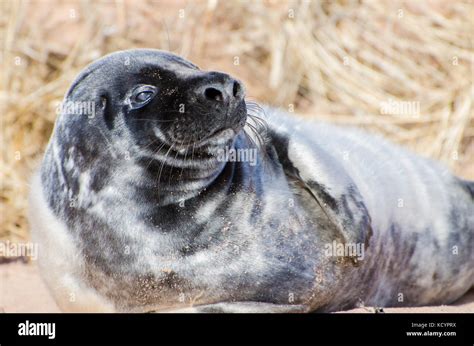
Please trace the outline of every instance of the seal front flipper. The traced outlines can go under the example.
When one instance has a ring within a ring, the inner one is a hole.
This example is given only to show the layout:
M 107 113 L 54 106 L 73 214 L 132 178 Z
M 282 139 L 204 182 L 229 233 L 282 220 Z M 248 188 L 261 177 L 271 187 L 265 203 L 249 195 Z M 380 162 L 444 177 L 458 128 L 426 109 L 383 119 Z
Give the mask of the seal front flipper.
M 285 173 L 297 188 L 303 189 L 309 193 L 327 218 L 329 222 L 333 224 L 343 243 L 358 244 L 363 244 L 367 247 L 372 234 L 371 219 L 362 197 L 354 182 L 345 172 L 344 168 L 330 155 L 302 135 L 298 136 L 297 132 L 290 133 L 271 130 L 269 134 L 280 163 Z

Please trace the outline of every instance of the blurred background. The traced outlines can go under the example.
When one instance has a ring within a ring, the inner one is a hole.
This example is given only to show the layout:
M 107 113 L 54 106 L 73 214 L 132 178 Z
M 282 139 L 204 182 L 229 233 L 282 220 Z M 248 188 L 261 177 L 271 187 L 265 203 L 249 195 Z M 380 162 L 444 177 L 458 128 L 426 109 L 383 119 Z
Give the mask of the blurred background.
M 76 75 L 86 64 L 112 51 L 141 47 L 157 48 L 172 51 L 192 61 L 204 69 L 221 70 L 236 76 L 246 84 L 248 99 L 281 107 L 302 116 L 348 125 L 359 126 L 383 135 L 426 156 L 442 161 L 459 175 L 474 180 L 474 67 L 474 4 L 470 1 L 329 0 L 293 1 L 142 1 L 138 0 L 82 1 L 20 1 L 0 0 L 0 135 L 0 241 L 23 242 L 29 239 L 26 214 L 29 179 L 40 160 L 54 125 L 57 105 Z

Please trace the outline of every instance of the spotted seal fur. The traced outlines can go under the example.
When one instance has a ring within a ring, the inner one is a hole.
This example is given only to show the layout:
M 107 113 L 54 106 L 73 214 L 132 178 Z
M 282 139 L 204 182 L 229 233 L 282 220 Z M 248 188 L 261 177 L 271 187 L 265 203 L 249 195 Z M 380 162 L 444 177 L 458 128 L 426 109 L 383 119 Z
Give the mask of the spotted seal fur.
M 360 131 L 301 119 L 277 109 L 246 102 L 242 83 L 224 73 L 203 71 L 193 64 L 173 54 L 155 50 L 130 50 L 113 53 L 89 65 L 76 79 L 65 96 L 62 109 L 40 168 L 33 181 L 30 199 L 30 220 L 34 239 L 40 246 L 39 261 L 42 274 L 60 307 L 65 311 L 102 311 L 289 312 L 332 311 L 350 308 L 362 303 L 377 306 L 409 306 L 451 303 L 474 285 L 474 184 L 457 178 L 437 163 L 417 156 L 376 136 Z M 255 150 L 256 162 L 221 158 L 224 147 L 242 153 Z M 346 252 L 352 247 L 364 253 Z

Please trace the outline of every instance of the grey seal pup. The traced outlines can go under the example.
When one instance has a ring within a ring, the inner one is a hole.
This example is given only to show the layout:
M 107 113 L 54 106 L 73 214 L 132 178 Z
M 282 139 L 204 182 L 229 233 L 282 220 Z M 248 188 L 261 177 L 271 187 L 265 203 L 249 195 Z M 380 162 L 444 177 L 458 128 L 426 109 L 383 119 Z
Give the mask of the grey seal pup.
M 166 311 L 223 312 L 325 312 L 351 308 L 362 304 L 379 307 L 448 304 L 461 296 L 474 285 L 474 183 L 458 178 L 435 162 L 420 157 L 365 132 L 297 118 L 282 111 L 245 101 L 243 84 L 225 73 L 204 71 L 182 58 L 164 51 L 143 49 L 117 52 L 104 57 L 82 70 L 67 93 L 40 168 L 33 180 L 30 198 L 30 222 L 34 241 L 39 244 L 39 262 L 42 275 L 62 310 L 136 312 Z

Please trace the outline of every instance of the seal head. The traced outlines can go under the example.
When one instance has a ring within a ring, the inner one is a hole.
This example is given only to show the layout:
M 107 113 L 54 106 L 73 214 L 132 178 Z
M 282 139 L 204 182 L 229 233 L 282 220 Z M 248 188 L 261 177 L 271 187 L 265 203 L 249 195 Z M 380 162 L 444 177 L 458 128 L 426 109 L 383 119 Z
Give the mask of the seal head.
M 221 148 L 233 145 L 236 136 L 245 125 L 247 117 L 244 88 L 241 82 L 224 73 L 200 70 L 197 66 L 173 54 L 162 51 L 146 49 L 113 53 L 91 64 L 78 76 L 66 95 L 64 103 L 74 106 L 69 108 L 73 112 L 63 112 L 56 123 L 59 146 L 77 153 L 65 153 L 62 157 L 67 160 L 67 155 L 76 156 L 74 166 L 82 171 L 95 167 L 94 172 L 102 171 L 101 176 L 105 178 L 112 167 L 118 169 L 118 158 L 133 159 L 144 168 L 144 172 L 160 179 L 166 177 L 169 184 L 160 191 L 183 190 L 173 185 L 178 179 L 172 175 L 180 173 L 179 186 L 190 180 L 216 177 L 225 163 L 217 159 Z M 96 175 L 94 182 L 97 189 L 102 188 L 101 179 Z M 169 193 L 163 196 L 162 202 L 171 203 Z M 92 109 L 92 113 L 82 114 L 77 110 Z M 186 197 L 179 193 L 174 196 L 181 199 Z M 80 107 L 91 103 L 93 107 Z M 104 145 L 109 150 L 103 151 Z M 189 194 L 192 189 L 187 188 Z

